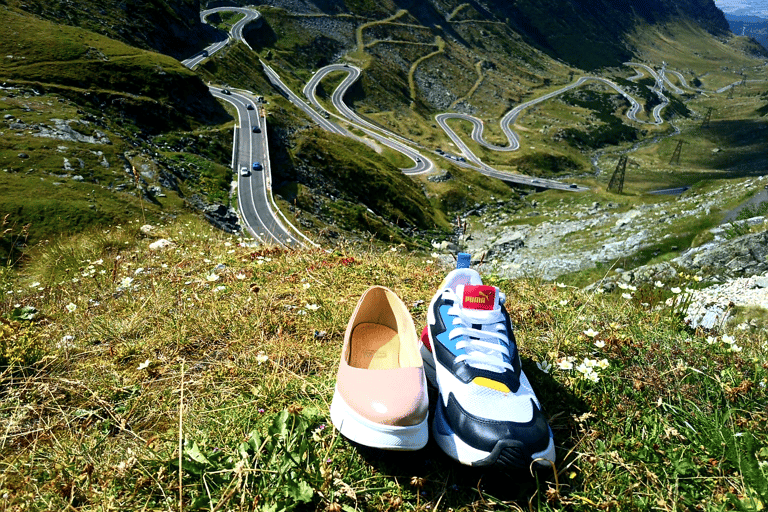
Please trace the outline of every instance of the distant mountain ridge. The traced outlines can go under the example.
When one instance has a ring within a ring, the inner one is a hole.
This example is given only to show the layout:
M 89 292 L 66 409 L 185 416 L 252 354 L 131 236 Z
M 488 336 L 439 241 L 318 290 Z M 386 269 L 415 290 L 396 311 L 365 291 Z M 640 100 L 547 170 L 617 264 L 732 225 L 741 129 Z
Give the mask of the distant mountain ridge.
M 426 26 L 438 26 L 450 18 L 476 17 L 507 26 L 522 37 L 525 42 L 538 48 L 551 56 L 583 69 L 590 69 L 620 65 L 632 56 L 632 50 L 625 43 L 626 36 L 632 33 L 638 23 L 661 24 L 688 20 L 700 25 L 714 35 L 729 31 L 728 22 L 712 0 L 474 0 L 470 2 L 437 0 L 407 1 L 383 0 L 374 4 L 361 0 L 267 0 L 265 4 L 296 12 L 311 12 L 327 14 L 349 13 L 368 18 L 380 18 L 404 8 Z M 208 6 L 223 5 L 221 1 L 213 1 Z M 247 0 L 239 0 L 238 4 L 247 5 Z
M 748 36 L 753 38 L 768 50 L 768 19 L 766 19 L 751 15 L 740 15 L 725 13 L 725 17 L 729 24 L 731 30 L 734 34 Z

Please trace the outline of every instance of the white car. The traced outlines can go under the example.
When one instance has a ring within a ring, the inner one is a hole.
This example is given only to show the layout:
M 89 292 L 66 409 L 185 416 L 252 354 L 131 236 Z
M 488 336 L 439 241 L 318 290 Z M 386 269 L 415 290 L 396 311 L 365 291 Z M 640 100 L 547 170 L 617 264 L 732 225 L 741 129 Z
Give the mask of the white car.
M 240 171 L 240 175 L 246 177 L 250 175 L 250 172 L 247 167 L 242 167 Z

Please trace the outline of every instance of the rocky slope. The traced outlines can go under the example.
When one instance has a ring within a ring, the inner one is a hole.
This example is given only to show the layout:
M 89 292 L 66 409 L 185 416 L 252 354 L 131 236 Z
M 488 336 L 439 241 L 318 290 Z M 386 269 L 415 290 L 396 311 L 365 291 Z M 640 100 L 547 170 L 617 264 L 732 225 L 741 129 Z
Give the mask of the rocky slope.
M 642 252 L 661 250 L 667 242 L 685 238 L 688 230 L 693 237 L 697 234 L 697 220 L 703 217 L 721 216 L 724 206 L 740 197 L 748 190 L 762 189 L 768 181 L 768 175 L 727 184 L 704 192 L 691 190 L 679 196 L 671 196 L 656 203 L 633 206 L 627 202 L 584 205 L 570 205 L 563 200 L 541 204 L 535 199 L 530 202 L 523 221 L 501 206 L 471 218 L 469 233 L 461 240 L 468 251 L 506 277 L 538 276 L 545 280 L 553 280 L 565 274 L 603 267 L 614 275 L 623 273 L 622 262 Z M 768 270 L 768 263 L 749 247 L 743 248 L 744 258 L 734 258 L 736 249 L 720 246 L 730 238 L 732 224 L 726 224 L 712 230 L 713 245 L 703 245 L 680 256 L 676 261 L 693 273 L 705 271 L 711 274 L 714 267 L 728 269 L 723 276 L 752 275 Z M 714 247 L 727 254 L 729 258 L 711 256 Z M 747 223 L 762 224 L 764 220 L 760 217 Z M 680 252 L 688 247 L 680 245 Z M 671 244 L 672 251 L 679 249 Z

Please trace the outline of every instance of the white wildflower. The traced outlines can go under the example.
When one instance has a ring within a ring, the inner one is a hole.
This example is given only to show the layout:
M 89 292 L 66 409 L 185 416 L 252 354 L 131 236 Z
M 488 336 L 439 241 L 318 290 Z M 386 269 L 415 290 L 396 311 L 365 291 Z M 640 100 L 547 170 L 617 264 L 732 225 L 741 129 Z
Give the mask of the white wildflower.
M 122 288 L 127 288 L 131 286 L 134 280 L 132 277 L 124 277 L 121 281 L 119 287 Z
M 259 352 L 256 357 L 256 363 L 260 365 L 268 361 L 269 357 L 265 354 L 263 352 Z
M 682 292 L 681 288 L 677 287 L 674 287 L 670 289 L 674 294 L 678 294 Z
M 314 311 L 318 310 L 320 307 L 319 305 L 315 304 L 308 304 L 304 306 L 307 310 Z
M 598 374 L 593 371 L 584 375 L 585 378 L 590 381 L 594 383 L 595 383 L 599 382 L 600 378 Z
M 593 338 L 599 334 L 599 331 L 596 331 L 591 328 L 590 328 L 586 330 L 582 333 L 588 337 Z
M 212 272 L 206 276 L 206 280 L 210 282 L 214 282 L 219 280 L 220 276 L 214 272 Z
M 557 363 L 559 369 L 565 371 L 573 369 L 573 362 L 569 359 L 571 358 L 566 358 L 559 360 Z
M 622 296 L 622 298 L 628 300 L 632 299 L 632 294 L 628 293 L 623 293 Z
M 568 286 L 565 283 L 557 282 L 556 285 L 559 288 L 565 288 Z
M 542 372 L 549 374 L 549 371 L 552 367 L 551 363 L 547 361 L 543 361 L 541 362 L 537 362 L 536 365 Z
M 562 306 L 566 306 L 567 305 L 569 301 L 567 300 L 562 300 L 558 303 Z
M 598 360 L 597 366 L 602 369 L 604 369 L 608 368 L 610 364 L 607 359 L 604 358 L 599 361 Z
M 654 286 L 658 288 L 662 288 L 664 287 L 664 283 L 661 283 L 663 282 L 657 280 L 656 282 L 655 280 Z
M 146 359 L 142 364 L 141 362 L 137 368 L 137 370 L 141 371 L 149 367 L 151 363 L 151 361 L 150 359 Z
M 246 279 L 247 275 L 241 272 L 235 275 L 236 279 L 241 280 L 242 280 Z
M 723 335 L 721 339 L 723 343 L 730 345 L 734 345 L 735 344 L 735 340 L 732 336 L 725 334 L 727 335 Z
M 605 341 L 601 340 L 598 340 L 594 342 L 594 344 L 595 346 L 600 349 L 604 348 L 606 344 Z
M 740 352 L 742 351 L 742 347 L 734 343 L 735 344 L 731 345 L 730 350 L 733 352 Z
M 311 284 L 309 283 L 304 283 L 303 285 L 303 289 L 309 289 L 311 286 Z
M 77 309 L 77 305 L 71 302 L 65 306 L 65 308 L 66 310 L 71 313 L 73 312 Z

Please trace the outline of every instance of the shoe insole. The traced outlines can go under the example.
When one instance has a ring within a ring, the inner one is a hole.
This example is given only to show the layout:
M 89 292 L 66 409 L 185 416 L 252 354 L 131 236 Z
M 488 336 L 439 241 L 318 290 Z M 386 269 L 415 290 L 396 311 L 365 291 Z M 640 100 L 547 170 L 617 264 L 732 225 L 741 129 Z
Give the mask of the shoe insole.
M 349 364 L 353 367 L 365 369 L 392 369 L 400 367 L 399 361 L 400 343 L 398 332 L 388 327 L 382 325 L 369 323 L 361 323 L 355 327 L 352 333 L 350 343 L 350 355 Z

